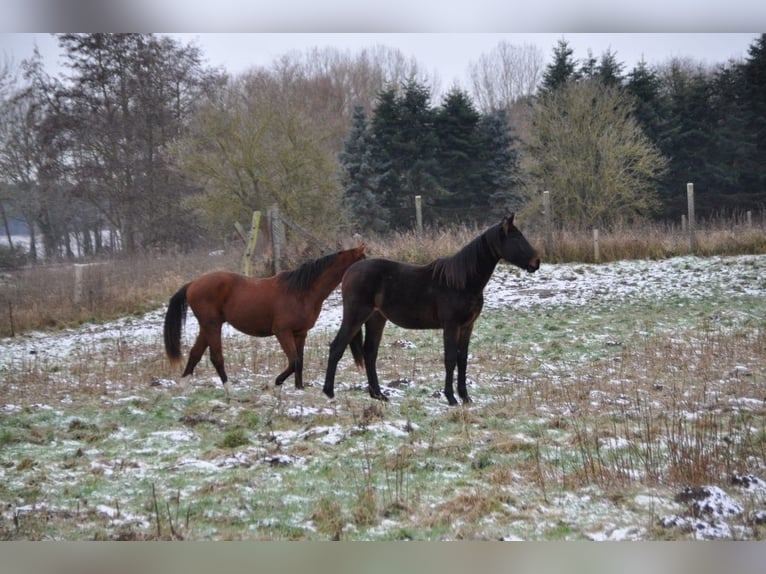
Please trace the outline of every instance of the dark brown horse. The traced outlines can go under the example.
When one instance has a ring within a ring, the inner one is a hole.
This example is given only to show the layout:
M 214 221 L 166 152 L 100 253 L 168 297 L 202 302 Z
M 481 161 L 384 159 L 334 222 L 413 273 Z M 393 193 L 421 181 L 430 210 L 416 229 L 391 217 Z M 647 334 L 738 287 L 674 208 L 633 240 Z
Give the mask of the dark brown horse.
M 503 259 L 530 272 L 536 271 L 541 263 L 539 257 L 523 235 L 513 224 L 514 214 L 491 227 L 452 256 L 438 259 L 427 265 L 412 265 L 384 259 L 369 259 L 356 263 L 348 269 L 342 280 L 343 318 L 339 332 L 331 344 L 323 392 L 330 398 L 334 397 L 334 380 L 338 363 L 349 343 L 357 365 L 365 366 L 370 394 L 374 399 L 387 400 L 380 390 L 376 368 L 378 349 L 387 320 L 407 329 L 443 329 L 444 361 L 446 373 L 444 392 L 450 405 L 457 404 L 453 391 L 453 373 L 456 365 L 458 370 L 457 391 L 463 402 L 470 402 L 466 387 L 466 373 L 469 342 L 474 324 L 483 307 L 483 291 L 499 260 Z M 364 340 L 360 329 L 365 324 Z
M 276 336 L 288 360 L 287 368 L 278 375 L 275 382 L 279 385 L 294 372 L 296 388 L 303 388 L 302 370 L 304 346 L 308 331 L 313 327 L 320 313 L 323 302 L 337 286 L 348 267 L 364 257 L 364 244 L 355 248 L 338 252 L 306 263 L 296 269 L 265 278 L 253 278 L 234 273 L 222 271 L 208 273 L 184 285 L 170 299 L 164 322 L 164 342 L 167 356 L 173 362 L 181 361 L 180 340 L 187 307 L 191 308 L 199 323 L 199 333 L 191 350 L 182 376 L 190 375 L 209 346 L 211 359 L 228 395 L 229 391 L 222 352 L 221 328 L 225 321 L 243 333 L 256 337 Z

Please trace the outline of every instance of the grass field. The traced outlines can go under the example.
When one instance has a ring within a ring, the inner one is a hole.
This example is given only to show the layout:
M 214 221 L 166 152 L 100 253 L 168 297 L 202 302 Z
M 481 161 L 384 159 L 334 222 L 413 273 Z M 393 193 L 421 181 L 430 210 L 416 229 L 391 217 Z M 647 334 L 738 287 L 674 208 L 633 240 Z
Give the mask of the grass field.
M 164 309 L 56 332 L 34 332 L 0 342 L 0 540 L 184 539 L 189 540 L 269 539 L 419 540 L 423 539 L 594 540 L 764 539 L 766 529 L 766 255 L 731 257 L 680 257 L 659 261 L 545 265 L 533 276 L 500 266 L 485 292 L 487 305 L 474 330 L 468 369 L 472 405 L 449 408 L 443 395 L 441 332 L 386 329 L 378 364 L 388 404 L 369 399 L 363 375 L 344 356 L 333 402 L 321 393 L 327 347 L 341 321 L 338 293 L 331 295 L 306 346 L 306 390 L 296 390 L 291 379 L 279 389 L 272 382 L 285 360 L 274 339 L 252 339 L 227 330 L 224 341 L 227 370 L 235 382 L 230 403 L 206 358 L 193 378 L 180 380 L 163 356 L 161 328 Z M 197 325 L 190 316 L 182 348 L 187 352 Z

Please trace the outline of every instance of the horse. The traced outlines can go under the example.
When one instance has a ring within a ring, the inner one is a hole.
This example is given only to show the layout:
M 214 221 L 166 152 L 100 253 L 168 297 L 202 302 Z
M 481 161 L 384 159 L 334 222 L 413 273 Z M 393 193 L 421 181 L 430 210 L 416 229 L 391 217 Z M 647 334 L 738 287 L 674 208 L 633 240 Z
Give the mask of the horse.
M 365 367 L 370 397 L 384 401 L 389 400 L 380 390 L 376 368 L 376 361 L 384 327 L 389 320 L 404 329 L 443 329 L 445 379 L 444 393 L 450 405 L 457 405 L 453 390 L 453 374 L 456 365 L 458 370 L 457 389 L 463 403 L 471 402 L 466 387 L 466 376 L 468 349 L 474 324 L 483 307 L 483 291 L 499 261 L 504 260 L 532 273 L 540 267 L 540 258 L 522 233 L 514 225 L 514 214 L 510 213 L 451 256 L 437 259 L 426 265 L 416 265 L 379 258 L 372 258 L 357 262 L 348 269 L 342 280 L 343 316 L 339 331 L 331 344 L 323 392 L 330 398 L 334 398 L 334 382 L 338 362 L 349 344 L 357 367 Z M 361 330 L 362 324 L 366 327 L 364 339 Z
M 192 374 L 208 346 L 211 360 L 229 397 L 228 377 L 225 371 L 222 350 L 221 328 L 225 321 L 241 332 L 256 337 L 275 336 L 288 360 L 287 368 L 276 377 L 275 384 L 280 385 L 294 372 L 296 388 L 303 388 L 303 352 L 308 331 L 314 326 L 325 300 L 338 285 L 349 266 L 365 257 L 365 245 L 361 244 L 355 248 L 336 252 L 305 263 L 296 269 L 265 278 L 254 278 L 232 272 L 216 271 L 205 274 L 184 285 L 170 298 L 164 321 L 164 342 L 166 354 L 172 364 L 182 360 L 180 340 L 188 306 L 192 310 L 199 324 L 199 333 L 191 349 L 182 377 Z

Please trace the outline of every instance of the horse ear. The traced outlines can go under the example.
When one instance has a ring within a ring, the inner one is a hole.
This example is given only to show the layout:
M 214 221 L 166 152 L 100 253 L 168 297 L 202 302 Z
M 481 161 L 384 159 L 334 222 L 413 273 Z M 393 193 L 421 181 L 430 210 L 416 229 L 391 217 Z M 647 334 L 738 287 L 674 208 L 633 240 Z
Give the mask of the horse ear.
M 502 232 L 506 235 L 510 232 L 513 227 L 513 223 L 515 214 L 514 212 L 510 212 L 508 216 L 504 217 L 502 221 Z

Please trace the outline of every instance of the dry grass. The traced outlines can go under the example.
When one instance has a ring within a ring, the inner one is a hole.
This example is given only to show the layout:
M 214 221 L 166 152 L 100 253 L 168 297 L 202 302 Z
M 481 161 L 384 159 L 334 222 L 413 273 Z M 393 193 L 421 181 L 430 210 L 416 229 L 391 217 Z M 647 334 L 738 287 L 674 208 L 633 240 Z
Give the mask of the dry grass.
M 75 300 L 75 267 L 66 264 L 37 266 L 3 274 L 0 278 L 0 336 L 9 336 L 37 329 L 56 329 L 89 321 L 97 322 L 141 312 L 164 304 L 181 285 L 205 272 L 217 269 L 240 270 L 241 254 L 238 245 L 223 254 L 211 255 L 206 252 L 171 255 L 158 255 L 101 261 L 82 269 L 83 279 L 80 300 Z M 462 226 L 453 228 L 426 229 L 420 236 L 413 232 L 402 232 L 361 238 L 366 243 L 368 256 L 389 258 L 414 263 L 423 263 L 454 253 L 483 230 L 473 227 Z M 624 259 L 658 259 L 690 253 L 689 239 L 678 226 L 651 224 L 644 226 L 600 233 L 600 262 Z M 720 219 L 697 226 L 698 255 L 725 255 L 766 252 L 766 234 L 761 219 L 752 227 L 741 221 Z M 530 229 L 521 222 L 520 226 L 546 262 L 592 262 L 594 258 L 592 234 L 589 230 L 575 231 L 559 230 L 554 235 L 554 244 L 549 253 L 541 229 Z M 295 243 L 286 257 L 294 265 L 321 254 L 303 241 Z M 262 259 L 255 264 L 254 274 L 261 277 L 270 274 L 268 260 Z M 344 239 L 343 244 L 356 244 L 360 238 Z
M 689 233 L 678 225 L 651 223 L 609 231 L 599 230 L 599 262 L 633 259 L 662 259 L 677 256 L 694 254 L 702 256 L 721 255 L 756 254 L 766 253 L 766 223 L 761 219 L 760 223 L 750 225 L 736 219 L 716 219 L 698 224 L 695 231 L 696 249 L 692 251 Z M 544 260 L 552 263 L 579 262 L 596 262 L 593 232 L 590 228 L 581 230 L 560 229 L 553 232 L 553 244 L 549 250 L 542 230 L 536 229 L 531 232 L 527 231 L 526 235 L 538 248 Z
M 179 375 L 163 363 L 160 350 L 135 347 L 109 355 L 82 353 L 56 368 L 31 356 L 15 364 L 0 388 L 0 403 L 26 406 L 0 432 L 0 446 L 8 450 L 66 443 L 66 452 L 0 458 L 15 485 L 0 493 L 7 500 L 57 501 L 57 508 L 19 513 L 16 522 L 0 522 L 0 538 L 32 540 L 52 537 L 110 539 L 388 539 L 491 538 L 511 532 L 528 539 L 573 539 L 594 528 L 562 513 L 562 499 L 584 492 L 620 516 L 628 511 L 648 528 L 644 537 L 682 539 L 690 533 L 655 527 L 657 517 L 636 506 L 635 493 L 660 492 L 670 499 L 679 488 L 714 484 L 728 486 L 732 476 L 766 469 L 766 396 L 763 392 L 766 331 L 756 323 L 734 328 L 704 320 L 682 330 L 629 335 L 596 359 L 577 360 L 542 345 L 539 350 L 556 369 L 541 369 L 519 338 L 509 348 L 493 343 L 494 330 L 472 348 L 470 375 L 478 381 L 475 404 L 449 409 L 431 388 L 441 386 L 439 338 L 408 331 L 418 344 L 416 351 L 390 344 L 379 366 L 383 382 L 401 378 L 401 365 L 431 361 L 439 380 L 404 386 L 405 395 L 386 404 L 371 401 L 364 392 L 340 391 L 334 412 L 298 417 L 287 413 L 288 406 L 327 407 L 316 384 L 300 394 L 287 387 L 274 397 L 258 383 L 272 378 L 284 360 L 275 341 L 226 341 L 232 379 L 249 383 L 234 386 L 235 396 L 248 402 L 222 405 L 222 391 L 208 363 L 187 389 L 151 387 L 151 379 Z M 122 428 L 151 436 L 151 432 L 190 428 L 200 438 L 189 451 L 153 460 L 140 453 L 142 445 L 114 438 Z M 213 464 L 237 453 L 250 463 L 246 468 L 217 472 L 214 479 L 193 478 L 195 473 L 171 470 L 181 458 L 195 457 Z M 278 431 L 304 432 L 333 425 L 344 427 L 346 440 L 328 447 L 311 436 L 282 445 L 270 438 Z M 118 525 L 93 508 L 101 502 L 151 522 L 149 527 Z M 375 426 L 406 419 L 409 436 L 384 439 Z M 276 453 L 306 460 L 302 468 L 261 462 Z M 118 494 L 82 493 L 90 482 L 105 490 L 123 477 L 127 481 Z M 314 357 L 324 357 L 326 337 L 313 337 L 308 341 Z M 130 468 L 144 469 L 146 487 L 135 492 Z M 64 414 L 48 417 L 33 404 L 53 404 Z M 518 320 L 543 336 L 544 328 L 528 316 Z M 81 477 L 70 486 L 58 479 L 63 471 Z M 321 359 L 313 359 L 309 379 L 321 375 Z M 343 380 L 360 380 L 350 365 Z M 755 499 L 751 513 L 756 516 L 763 506 Z M 764 532 L 753 526 L 750 537 L 761 538 Z M 116 407 L 104 409 L 104 399 Z

